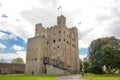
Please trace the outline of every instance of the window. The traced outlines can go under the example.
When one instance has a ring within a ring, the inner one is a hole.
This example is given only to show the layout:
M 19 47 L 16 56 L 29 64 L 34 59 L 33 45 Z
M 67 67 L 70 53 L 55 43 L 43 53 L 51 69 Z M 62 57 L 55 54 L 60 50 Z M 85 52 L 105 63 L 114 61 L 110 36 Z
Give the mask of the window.
M 61 31 L 59 31 L 59 34 L 61 34 Z
M 55 40 L 53 40 L 53 43 L 55 43 Z
M 61 41 L 61 39 L 58 40 Z
M 56 47 L 59 48 L 59 46 Z
M 69 44 L 68 40 L 67 43 L 68 44 Z
M 47 43 L 48 44 L 49 44 L 48 40 Z
M 72 44 L 73 47 L 76 47 L 74 46 L 76 45 Z
M 64 38 L 64 43 L 66 41 Z
M 45 35 L 42 36 L 45 37 Z
M 37 58 L 34 59 L 37 60 Z

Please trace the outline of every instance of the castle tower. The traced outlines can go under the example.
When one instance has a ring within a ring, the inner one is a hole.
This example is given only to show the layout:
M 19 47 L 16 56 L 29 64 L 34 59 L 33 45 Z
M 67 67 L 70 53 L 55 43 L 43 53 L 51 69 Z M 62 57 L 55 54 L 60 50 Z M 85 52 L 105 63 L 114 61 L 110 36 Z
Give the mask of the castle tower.
M 66 26 L 66 18 L 62 15 L 60 16 L 58 16 L 57 19 L 57 26 L 63 27 Z
M 62 15 L 57 17 L 57 25 L 52 26 L 49 28 L 45 29 L 42 25 L 41 23 L 36 24 L 35 29 L 35 37 L 28 39 L 27 55 L 26 58 L 26 69 L 25 67 L 26 74 L 33 74 L 38 75 L 47 73 L 50 74 L 59 74 L 70 73 L 74 73 L 79 72 L 80 68 L 79 62 L 78 45 L 78 32 L 77 28 L 67 28 L 66 25 L 66 17 L 65 17 Z M 44 64 L 44 61 L 45 63 L 47 58 L 47 62 L 48 63 Z

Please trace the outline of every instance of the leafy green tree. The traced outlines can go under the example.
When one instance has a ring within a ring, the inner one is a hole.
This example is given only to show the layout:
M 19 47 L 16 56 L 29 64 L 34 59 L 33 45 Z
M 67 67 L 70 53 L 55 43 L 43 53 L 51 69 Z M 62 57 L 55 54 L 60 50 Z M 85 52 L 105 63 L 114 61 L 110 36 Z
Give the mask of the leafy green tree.
M 97 65 L 101 66 L 106 65 L 108 70 L 111 68 L 120 68 L 120 39 L 116 39 L 115 37 L 106 37 L 104 38 L 100 38 L 95 40 L 91 42 L 89 49 L 89 59 L 92 64 L 93 65 Z
M 24 64 L 24 62 L 22 58 L 16 58 L 12 60 L 12 63 L 23 64 Z
M 83 66 L 83 62 L 84 61 L 80 60 L 80 72 L 82 72 Z
M 89 68 L 91 67 L 91 63 L 87 57 L 86 56 L 83 60 L 83 64 L 84 72 L 87 73 Z

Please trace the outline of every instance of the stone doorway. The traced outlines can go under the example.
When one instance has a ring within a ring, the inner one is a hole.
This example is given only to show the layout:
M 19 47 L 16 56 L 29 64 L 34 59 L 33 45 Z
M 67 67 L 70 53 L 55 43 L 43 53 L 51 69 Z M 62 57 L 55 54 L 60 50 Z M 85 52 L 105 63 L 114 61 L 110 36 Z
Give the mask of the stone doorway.
M 32 75 L 34 75 L 34 71 L 32 71 Z

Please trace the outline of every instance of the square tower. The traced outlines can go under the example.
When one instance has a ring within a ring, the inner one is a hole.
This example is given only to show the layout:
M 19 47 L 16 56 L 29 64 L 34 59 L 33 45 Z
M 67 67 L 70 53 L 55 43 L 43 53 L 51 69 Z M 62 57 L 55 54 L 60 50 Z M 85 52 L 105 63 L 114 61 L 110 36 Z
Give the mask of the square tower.
M 79 61 L 78 44 L 78 31 L 76 27 L 72 28 L 67 28 L 66 25 L 66 17 L 65 17 L 62 15 L 57 17 L 57 25 L 52 26 L 49 28 L 45 29 L 42 25 L 41 23 L 36 24 L 35 31 L 35 37 L 28 39 L 27 55 L 26 58 L 26 66 L 25 70 L 26 74 L 33 74 L 37 75 L 49 73 L 53 74 L 62 73 L 62 74 L 67 73 L 74 73 L 79 72 L 80 68 Z

